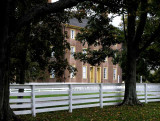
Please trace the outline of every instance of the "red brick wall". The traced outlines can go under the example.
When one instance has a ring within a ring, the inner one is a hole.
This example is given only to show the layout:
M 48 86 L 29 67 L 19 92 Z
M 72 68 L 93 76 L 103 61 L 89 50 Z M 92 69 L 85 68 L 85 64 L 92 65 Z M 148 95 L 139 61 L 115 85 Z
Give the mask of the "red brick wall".
M 101 67 L 101 82 L 108 83 L 117 83 L 118 81 L 118 79 L 117 81 L 118 77 L 119 74 L 121 78 L 121 68 L 117 65 L 113 65 L 112 60 L 112 58 L 108 58 L 108 61 L 106 61 L 99 66 L 95 66 L 94 70 L 95 74 L 94 72 L 95 77 L 94 75 L 94 79 L 95 83 L 97 81 L 97 77 L 95 76 L 97 76 L 96 71 L 97 67 Z M 68 78 L 67 82 L 81 82 L 85 83 L 90 82 L 90 66 L 92 66 L 88 64 L 84 64 L 87 66 L 87 78 L 89 79 L 83 79 L 82 75 L 83 71 L 82 69 L 83 65 L 83 63 L 78 60 L 73 60 L 75 59 L 71 57 L 67 57 L 67 56 L 70 56 L 70 53 L 65 54 L 68 59 L 70 64 L 72 65 L 76 65 L 76 66 L 78 70 L 76 77 L 77 78 L 71 79 Z M 73 28 L 66 28 L 67 33 L 68 31 L 68 36 L 69 38 L 67 39 L 71 46 L 75 46 L 76 48 L 76 52 L 81 52 L 83 48 L 88 48 L 87 44 L 86 43 L 83 47 L 82 44 L 80 42 L 76 41 L 75 40 L 70 38 L 70 30 Z M 103 74 L 103 68 L 106 67 L 108 68 L 108 79 L 104 79 Z M 117 70 L 117 78 L 116 80 L 113 80 L 113 68 L 116 68 Z M 114 49 L 119 49 L 121 48 L 121 44 L 118 44 L 111 47 Z M 92 46 L 91 49 L 98 49 L 101 47 L 96 47 Z M 76 32 L 76 34 L 80 31 L 75 29 L 74 29 Z M 121 80 L 120 81 L 121 83 Z
M 88 64 L 83 64 L 83 62 L 78 61 L 80 60 L 75 60 L 74 58 L 70 56 L 70 52 L 68 49 L 66 52 L 65 58 L 67 58 L 67 59 L 70 64 L 71 65 L 75 65 L 75 67 L 76 67 L 78 71 L 75 77 L 76 78 L 70 78 L 70 75 L 68 71 L 66 69 L 65 74 L 66 75 L 64 75 L 66 79 L 65 78 L 65 82 L 83 83 L 90 83 L 90 66 L 92 65 Z M 101 67 L 101 82 L 104 83 L 117 83 L 118 81 L 118 75 L 120 75 L 120 83 L 122 80 L 121 81 L 122 77 L 122 72 L 121 68 L 120 68 L 117 63 L 117 65 L 113 65 L 112 60 L 112 58 L 108 58 L 108 60 L 103 63 L 99 66 L 95 66 L 94 69 L 95 74 L 93 75 L 95 75 L 94 79 L 95 83 L 97 81 L 96 77 L 97 79 L 96 71 L 97 67 Z M 68 34 L 68 38 L 66 38 L 67 40 L 70 44 L 70 46 L 75 46 L 76 53 L 77 52 L 82 52 L 82 49 L 84 48 L 88 48 L 88 46 L 86 43 L 83 47 L 82 45 L 82 44 L 74 39 L 71 39 L 70 36 L 70 30 L 73 29 L 68 27 L 64 29 L 66 30 Z M 83 71 L 82 69 L 83 65 L 87 66 L 87 79 L 83 79 L 82 75 Z M 103 68 L 106 67 L 108 68 L 108 78 L 106 79 L 104 79 L 103 74 Z M 113 68 L 116 68 L 117 70 L 117 79 L 115 80 L 113 80 Z M 111 47 L 114 49 L 119 49 L 121 48 L 121 44 L 117 44 Z M 100 47 L 101 46 L 97 47 L 92 46 L 91 48 L 93 49 L 97 49 L 97 51 Z M 78 29 L 74 29 L 76 33 L 76 35 L 79 31 Z M 47 81 L 55 81 L 55 79 L 50 79 Z

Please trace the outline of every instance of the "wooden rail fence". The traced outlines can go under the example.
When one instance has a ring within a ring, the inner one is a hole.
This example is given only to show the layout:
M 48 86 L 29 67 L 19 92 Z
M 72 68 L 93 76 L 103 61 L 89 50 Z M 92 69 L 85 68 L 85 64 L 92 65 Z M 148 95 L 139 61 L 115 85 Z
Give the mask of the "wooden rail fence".
M 103 106 L 110 105 L 115 105 L 120 103 L 123 99 L 124 94 L 125 86 L 126 85 L 118 83 L 116 84 L 102 84 L 104 83 L 96 84 L 98 83 L 90 84 L 59 84 L 47 83 L 43 84 L 42 83 L 38 84 L 23 84 L 25 85 L 17 84 L 11 84 L 10 87 L 10 105 L 16 115 L 31 114 L 36 117 L 36 113 L 49 112 L 51 111 L 68 110 L 71 112 L 75 109 L 82 108 L 95 107 L 99 107 L 103 108 Z M 146 103 L 151 102 L 160 101 L 160 83 L 158 84 L 146 83 L 137 83 L 136 87 L 138 98 L 141 102 L 145 102 Z M 18 92 L 19 89 L 24 89 L 24 92 Z M 23 96 L 23 98 L 18 98 L 19 96 Z

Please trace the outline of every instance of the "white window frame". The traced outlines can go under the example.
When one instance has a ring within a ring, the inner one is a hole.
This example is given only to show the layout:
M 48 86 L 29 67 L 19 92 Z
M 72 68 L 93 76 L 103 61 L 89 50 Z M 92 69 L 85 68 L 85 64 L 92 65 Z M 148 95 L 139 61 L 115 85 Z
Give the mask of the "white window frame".
M 82 69 L 82 73 L 83 79 L 87 79 L 87 66 L 83 66 Z
M 113 80 L 116 80 L 117 78 L 117 68 L 113 68 Z
M 104 79 L 108 79 L 108 69 L 109 68 L 105 67 L 103 69 L 103 77 Z M 106 69 L 106 73 L 105 71 Z
M 71 39 L 75 39 L 75 31 L 76 30 L 72 29 L 70 31 L 70 37 Z

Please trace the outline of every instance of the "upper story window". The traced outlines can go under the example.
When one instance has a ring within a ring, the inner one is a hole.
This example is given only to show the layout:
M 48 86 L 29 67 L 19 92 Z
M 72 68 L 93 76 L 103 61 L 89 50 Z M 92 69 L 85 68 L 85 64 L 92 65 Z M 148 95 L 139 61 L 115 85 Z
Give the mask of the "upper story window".
M 71 57 L 74 57 L 75 50 L 75 46 L 71 46 L 71 51 L 70 49 L 71 55 Z
M 113 80 L 116 80 L 117 78 L 117 69 L 115 67 L 113 70 Z
M 87 54 L 87 49 L 85 48 L 83 48 L 82 52 L 83 54 Z
M 71 39 L 75 39 L 75 30 L 71 29 L 70 34 Z
M 75 72 L 73 68 L 74 67 L 75 69 L 75 65 L 72 65 L 72 72 L 70 74 L 70 78 L 75 78 Z

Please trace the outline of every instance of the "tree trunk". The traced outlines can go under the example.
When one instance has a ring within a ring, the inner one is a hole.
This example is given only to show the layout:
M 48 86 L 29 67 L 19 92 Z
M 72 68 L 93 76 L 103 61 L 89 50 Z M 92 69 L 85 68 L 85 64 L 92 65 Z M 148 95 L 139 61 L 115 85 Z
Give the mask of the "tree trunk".
M 9 4 L 8 0 L 2 0 L 0 6 L 0 13 L 1 17 L 0 28 L 0 121 L 10 121 L 13 117 L 15 121 L 16 119 L 16 118 L 13 112 L 10 107 L 9 102 L 9 78 L 8 74 L 9 70 L 8 62 L 8 42 L 8 36 L 9 20 L 8 10 Z
M 142 103 L 138 100 L 136 90 L 136 64 L 137 54 L 138 50 L 139 42 L 135 40 L 135 36 L 136 20 L 136 13 L 138 6 L 138 2 L 135 0 L 129 0 L 131 1 L 127 1 L 128 9 L 128 16 L 127 29 L 128 33 L 127 40 L 127 73 L 126 71 L 127 78 L 125 82 L 125 92 L 124 99 L 121 105 L 135 105 L 140 104 Z
M 136 90 L 136 50 L 133 45 L 130 45 L 129 43 L 128 48 L 127 63 L 127 80 L 125 82 L 125 92 L 124 99 L 122 103 L 122 105 L 138 105 L 142 103 L 138 100 Z
M 21 66 L 20 73 L 20 77 L 19 84 L 24 84 L 25 82 L 25 69 L 22 67 Z M 24 91 L 24 89 L 19 89 L 18 91 L 19 93 L 23 93 Z M 23 96 L 18 96 L 18 99 L 23 99 Z M 24 104 L 20 102 L 20 103 L 17 104 Z
M 25 69 L 26 60 L 27 48 L 23 50 L 22 53 L 22 54 L 21 58 L 22 56 L 21 61 L 20 73 L 20 77 L 19 84 L 24 84 L 25 82 L 25 73 L 26 67 Z M 19 89 L 18 92 L 20 93 L 24 92 L 24 89 Z M 18 96 L 19 99 L 23 99 L 23 96 Z M 17 103 L 20 104 L 24 104 L 22 103 Z M 26 46 L 27 46 L 27 45 L 26 44 Z

